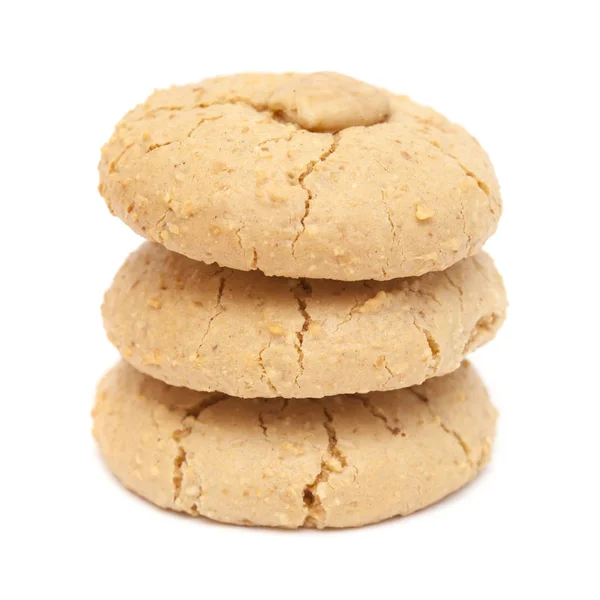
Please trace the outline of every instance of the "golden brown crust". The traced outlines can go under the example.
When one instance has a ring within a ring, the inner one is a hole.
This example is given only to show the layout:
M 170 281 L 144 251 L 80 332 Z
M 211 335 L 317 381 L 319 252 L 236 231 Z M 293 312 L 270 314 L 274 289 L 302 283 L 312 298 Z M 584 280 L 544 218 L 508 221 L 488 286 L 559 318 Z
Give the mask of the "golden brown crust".
M 230 523 L 284 527 L 353 527 L 411 513 L 433 503 L 469 482 L 489 459 L 497 415 L 476 372 L 467 363 L 453 373 L 415 388 L 357 396 L 337 396 L 320 400 L 242 399 L 172 387 L 141 374 L 122 361 L 100 381 L 94 412 L 94 433 L 109 467 L 125 486 L 159 506 Z
M 211 79 L 199 84 L 160 90 L 123 118 L 101 153 L 99 188 L 110 209 L 138 233 L 194 259 L 242 270 L 260 269 L 269 275 L 357 280 L 368 279 L 385 280 L 443 270 L 464 257 L 477 253 L 496 227 L 501 211 L 499 188 L 491 163 L 479 144 L 467 132 L 434 111 L 390 93 L 336 74 L 294 75 L 245 74 Z M 324 92 L 337 89 L 337 97 Z M 330 79 L 329 88 L 321 81 Z

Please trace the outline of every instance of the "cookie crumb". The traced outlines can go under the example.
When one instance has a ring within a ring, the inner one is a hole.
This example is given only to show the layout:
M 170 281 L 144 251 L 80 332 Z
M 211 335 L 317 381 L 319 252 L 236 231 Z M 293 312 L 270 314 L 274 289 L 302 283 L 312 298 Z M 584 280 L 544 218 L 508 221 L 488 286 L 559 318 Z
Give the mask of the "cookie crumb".
M 416 208 L 416 218 L 421 221 L 423 221 L 431 218 L 434 214 L 433 210 L 429 207 L 423 204 L 419 204 Z
M 158 299 L 154 297 L 151 297 L 147 299 L 146 304 L 150 307 L 156 309 L 158 309 L 162 308 L 162 304 Z
M 284 333 L 284 329 L 280 325 L 276 323 L 271 323 L 268 328 L 271 334 L 276 335 L 281 335 Z

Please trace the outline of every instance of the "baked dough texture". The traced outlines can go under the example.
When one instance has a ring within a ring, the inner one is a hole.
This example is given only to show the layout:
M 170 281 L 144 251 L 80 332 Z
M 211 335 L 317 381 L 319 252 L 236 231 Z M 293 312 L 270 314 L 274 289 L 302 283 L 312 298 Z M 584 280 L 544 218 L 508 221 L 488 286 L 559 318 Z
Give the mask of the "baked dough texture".
M 476 254 L 495 229 L 502 210 L 498 182 L 488 156 L 473 137 L 441 115 L 406 98 L 338 74 L 318 73 L 310 75 L 288 74 L 243 74 L 209 79 L 196 84 L 158 90 L 119 122 L 101 154 L 99 189 L 110 209 L 140 235 L 196 260 L 246 271 L 258 269 L 269 275 L 353 280 L 386 280 L 443 270 L 465 257 Z
M 494 337 L 505 317 L 506 299 L 503 283 L 491 260 L 484 252 L 463 260 L 443 272 L 385 282 L 347 282 L 269 277 L 257 272 L 241 272 L 197 262 L 147 241 L 126 260 L 106 294 L 102 310 L 107 335 L 126 360 L 141 371 L 170 384 L 202 391 L 217 391 L 240 397 L 319 397 L 337 394 L 396 389 L 422 383 L 425 379 L 454 371 L 467 354 Z
M 94 433 L 108 466 L 126 487 L 159 506 L 228 523 L 282 527 L 352 527 L 376 522 L 398 515 L 407 515 L 437 501 L 469 482 L 489 459 L 497 414 L 477 373 L 467 363 L 450 375 L 429 380 L 421 386 L 394 391 L 319 399 L 240 399 L 216 393 L 202 393 L 170 386 L 140 373 L 122 361 L 100 381 L 94 412 Z

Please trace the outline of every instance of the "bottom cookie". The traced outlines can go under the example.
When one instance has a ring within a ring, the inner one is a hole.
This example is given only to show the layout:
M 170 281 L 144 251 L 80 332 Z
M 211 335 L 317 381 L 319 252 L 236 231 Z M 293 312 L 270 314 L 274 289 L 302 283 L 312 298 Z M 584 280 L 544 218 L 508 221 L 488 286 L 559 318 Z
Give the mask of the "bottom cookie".
M 99 384 L 94 412 L 94 434 L 109 467 L 126 487 L 159 506 L 228 523 L 282 527 L 352 527 L 376 522 L 398 515 L 407 515 L 437 501 L 469 482 L 489 459 L 497 414 L 476 371 L 467 363 L 449 375 L 428 380 L 422 385 L 402 390 L 311 399 L 241 399 L 218 393 L 203 393 L 168 385 L 138 372 L 122 361 L 106 374 Z

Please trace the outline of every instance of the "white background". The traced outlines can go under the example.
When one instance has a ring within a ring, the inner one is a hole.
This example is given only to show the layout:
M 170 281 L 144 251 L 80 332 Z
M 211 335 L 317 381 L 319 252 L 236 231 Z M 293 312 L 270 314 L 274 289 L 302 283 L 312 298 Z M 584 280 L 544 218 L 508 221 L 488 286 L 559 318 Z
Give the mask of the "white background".
M 333 2 L 175 2 L 5 2 L 0 10 L 1 277 L 0 282 L 1 529 L 0 597 L 5 598 L 331 598 L 546 597 L 598 598 L 600 384 L 597 377 L 600 346 L 598 284 L 600 208 L 599 44 L 596 2 Z M 508 321 L 496 340 L 473 357 L 502 412 L 494 462 L 478 481 L 441 504 L 416 515 L 357 530 L 286 532 L 231 527 L 161 511 L 123 490 L 102 465 L 90 432 L 90 413 L 96 380 L 118 357 L 103 335 L 99 311 L 102 295 L 127 253 L 141 241 L 108 212 L 96 190 L 99 149 L 120 117 L 157 87 L 247 70 L 284 71 L 336 70 L 413 97 L 467 127 L 489 152 L 501 181 L 505 210 L 497 235 L 486 245 L 504 276 L 511 303 Z

